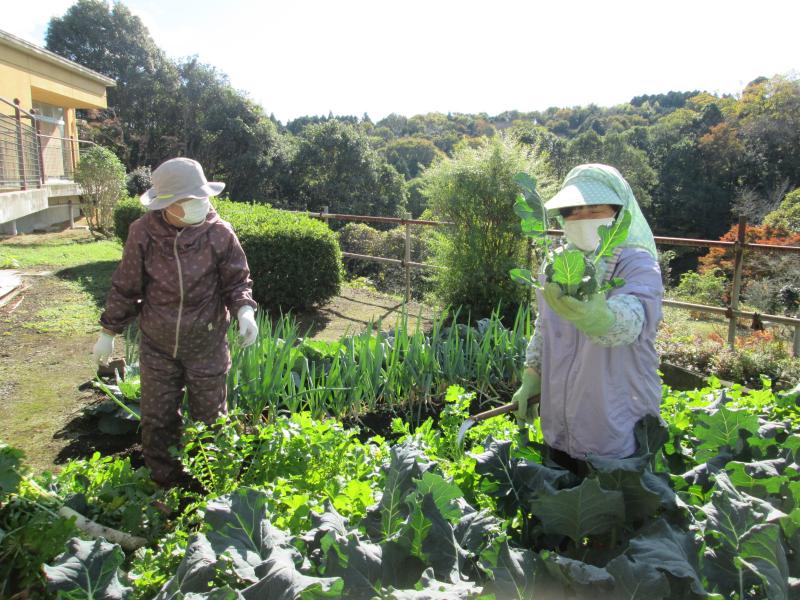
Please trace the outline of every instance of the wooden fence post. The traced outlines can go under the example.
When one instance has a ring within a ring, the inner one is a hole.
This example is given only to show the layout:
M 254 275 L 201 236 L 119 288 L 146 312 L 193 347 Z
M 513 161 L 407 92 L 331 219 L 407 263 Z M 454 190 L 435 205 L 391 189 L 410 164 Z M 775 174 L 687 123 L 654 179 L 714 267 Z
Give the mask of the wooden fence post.
M 793 357 L 797 358 L 800 357 L 800 326 L 796 325 L 794 329 L 793 346 Z
M 411 248 L 411 242 L 410 225 L 407 221 L 404 223 L 405 227 L 405 238 L 404 259 L 405 281 L 405 299 L 406 303 L 409 303 L 411 299 L 411 280 L 410 276 Z M 406 220 L 411 219 L 411 213 L 405 212 L 403 218 Z
M 735 342 L 737 322 L 735 313 L 738 309 L 740 290 L 741 292 L 741 284 L 744 250 L 746 227 L 746 217 L 740 215 L 738 223 L 737 239 L 734 248 L 734 274 L 730 302 L 730 307 L 728 339 L 729 346 L 733 349 Z

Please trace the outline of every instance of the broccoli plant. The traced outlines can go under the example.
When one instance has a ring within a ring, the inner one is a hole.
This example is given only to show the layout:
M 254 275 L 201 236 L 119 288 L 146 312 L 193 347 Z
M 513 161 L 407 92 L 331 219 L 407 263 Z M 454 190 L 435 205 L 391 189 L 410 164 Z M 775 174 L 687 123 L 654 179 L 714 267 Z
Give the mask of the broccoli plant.
M 547 235 L 547 217 L 546 210 L 536 188 L 536 181 L 527 173 L 520 173 L 515 176 L 515 180 L 522 190 L 518 197 L 514 206 L 514 212 L 521 218 L 521 230 L 544 252 L 545 260 L 544 271 L 547 283 L 556 282 L 566 294 L 584 301 L 596 293 L 601 293 L 624 284 L 622 278 L 614 278 L 602 285 L 597 281 L 596 273 L 598 264 L 601 259 L 612 255 L 615 248 L 626 240 L 631 222 L 631 214 L 627 210 L 610 225 L 597 228 L 600 240 L 595 250 L 589 253 L 554 245 Z M 531 273 L 528 269 L 515 268 L 510 271 L 510 276 L 514 281 L 539 289 L 543 286 Z

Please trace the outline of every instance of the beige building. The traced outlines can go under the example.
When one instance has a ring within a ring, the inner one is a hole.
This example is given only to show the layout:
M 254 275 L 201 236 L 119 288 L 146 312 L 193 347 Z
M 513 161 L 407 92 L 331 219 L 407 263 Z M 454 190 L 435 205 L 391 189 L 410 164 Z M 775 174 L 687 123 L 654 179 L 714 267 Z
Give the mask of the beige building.
M 77 201 L 81 189 L 71 180 L 82 148 L 87 144 L 79 141 L 75 113 L 78 108 L 106 108 L 106 87 L 116 85 L 113 80 L 6 32 L 0 31 L 0 232 L 5 234 L 30 231 L 69 221 L 78 214 Z

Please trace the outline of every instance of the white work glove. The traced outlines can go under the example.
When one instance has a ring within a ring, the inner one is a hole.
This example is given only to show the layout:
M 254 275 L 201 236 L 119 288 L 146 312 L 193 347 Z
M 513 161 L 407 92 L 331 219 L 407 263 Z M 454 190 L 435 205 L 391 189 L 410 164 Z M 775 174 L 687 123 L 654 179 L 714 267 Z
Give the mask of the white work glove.
M 108 364 L 108 360 L 114 349 L 114 336 L 102 331 L 93 349 L 93 357 L 97 363 L 104 366 Z
M 242 347 L 247 347 L 251 345 L 256 341 L 258 334 L 258 327 L 255 320 L 254 310 L 251 306 L 245 305 L 240 308 L 237 315 L 237 319 L 239 324 L 239 333 Z

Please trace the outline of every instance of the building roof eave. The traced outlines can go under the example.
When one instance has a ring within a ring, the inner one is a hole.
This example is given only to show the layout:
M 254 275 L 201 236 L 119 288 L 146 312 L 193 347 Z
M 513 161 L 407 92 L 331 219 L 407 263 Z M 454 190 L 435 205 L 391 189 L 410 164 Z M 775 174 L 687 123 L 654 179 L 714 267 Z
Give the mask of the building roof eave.
M 0 44 L 5 44 L 14 48 L 37 57 L 43 60 L 60 66 L 106 86 L 116 86 L 116 82 L 112 79 L 85 67 L 73 61 L 67 59 L 16 36 L 4 31 L 0 30 Z

